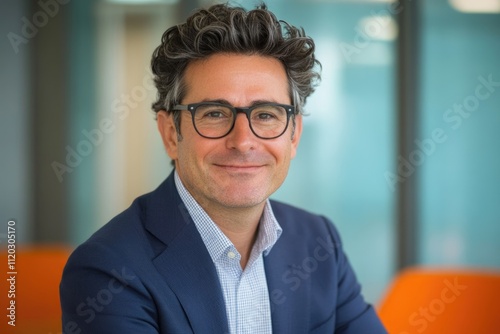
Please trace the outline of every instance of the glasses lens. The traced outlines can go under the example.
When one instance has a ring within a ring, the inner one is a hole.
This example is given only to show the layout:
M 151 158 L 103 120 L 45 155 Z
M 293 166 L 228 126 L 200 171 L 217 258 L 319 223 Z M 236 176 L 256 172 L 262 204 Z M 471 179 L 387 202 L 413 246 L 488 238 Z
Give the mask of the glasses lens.
M 194 116 L 194 124 L 199 133 L 203 136 L 211 138 L 217 138 L 226 135 L 231 128 L 234 116 L 233 112 L 229 107 L 221 105 L 205 104 L 197 105 Z
M 274 138 L 280 136 L 286 130 L 287 124 L 288 119 L 286 110 L 284 107 L 273 105 L 261 105 L 252 109 L 250 120 L 252 129 L 259 137 L 266 138 Z

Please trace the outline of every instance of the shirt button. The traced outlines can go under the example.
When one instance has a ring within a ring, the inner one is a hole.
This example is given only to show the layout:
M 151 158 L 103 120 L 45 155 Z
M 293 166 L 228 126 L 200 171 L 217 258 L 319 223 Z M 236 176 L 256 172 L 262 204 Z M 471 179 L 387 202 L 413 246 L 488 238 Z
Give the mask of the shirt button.
M 233 259 L 237 256 L 236 255 L 234 252 L 230 251 L 227 253 L 228 258 Z

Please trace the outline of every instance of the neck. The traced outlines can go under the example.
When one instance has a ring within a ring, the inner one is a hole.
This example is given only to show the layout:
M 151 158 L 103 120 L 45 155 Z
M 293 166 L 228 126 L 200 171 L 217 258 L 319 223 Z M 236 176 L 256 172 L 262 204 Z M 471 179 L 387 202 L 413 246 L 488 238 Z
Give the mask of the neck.
M 244 269 L 249 260 L 254 243 L 257 237 L 259 223 L 261 218 L 265 203 L 263 203 L 257 207 L 233 209 L 229 212 L 225 212 L 217 211 L 213 212 L 207 211 L 208 214 L 221 230 L 235 246 L 241 256 L 240 262 L 242 269 Z

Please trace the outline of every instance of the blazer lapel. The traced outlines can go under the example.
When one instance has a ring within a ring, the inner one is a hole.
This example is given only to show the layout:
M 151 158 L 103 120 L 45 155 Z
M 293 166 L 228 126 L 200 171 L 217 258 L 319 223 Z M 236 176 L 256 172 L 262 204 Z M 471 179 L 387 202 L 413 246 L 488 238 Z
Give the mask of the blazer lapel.
M 148 205 L 149 211 L 146 215 L 146 228 L 167 246 L 153 261 L 154 265 L 166 281 L 178 298 L 184 309 L 194 332 L 199 333 L 228 333 L 228 323 L 225 308 L 225 304 L 216 269 L 194 223 L 188 213 L 176 190 L 172 173 L 169 178 L 157 190 Z
M 307 333 L 308 330 L 310 317 L 308 312 L 310 309 L 310 281 L 301 269 L 300 266 L 306 255 L 302 254 L 300 250 L 289 246 L 289 245 L 300 244 L 299 240 L 301 236 L 290 234 L 283 225 L 283 233 L 268 255 L 264 257 L 265 268 L 266 272 L 271 308 L 273 333 Z M 280 221 L 279 217 L 276 218 Z

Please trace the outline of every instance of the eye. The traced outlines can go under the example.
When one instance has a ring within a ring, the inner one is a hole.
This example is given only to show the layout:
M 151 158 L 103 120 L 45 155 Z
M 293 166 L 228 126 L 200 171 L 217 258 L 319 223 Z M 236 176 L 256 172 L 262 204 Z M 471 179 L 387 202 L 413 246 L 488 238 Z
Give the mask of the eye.
M 260 112 L 256 115 L 259 120 L 266 120 L 275 119 L 276 117 L 276 115 L 274 114 L 264 112 Z
M 270 121 L 281 120 L 286 117 L 286 112 L 282 107 L 276 106 L 271 106 L 263 105 L 265 106 L 260 106 L 253 110 L 253 113 L 252 118 L 257 121 L 267 122 Z
M 228 108 L 223 106 L 213 105 L 201 105 L 197 107 L 196 113 L 198 118 L 203 119 L 209 119 L 214 120 L 219 119 L 230 118 L 232 117 L 232 113 L 231 109 Z
M 211 111 L 203 114 L 203 117 L 212 118 L 221 118 L 226 117 L 223 112 L 219 111 Z

